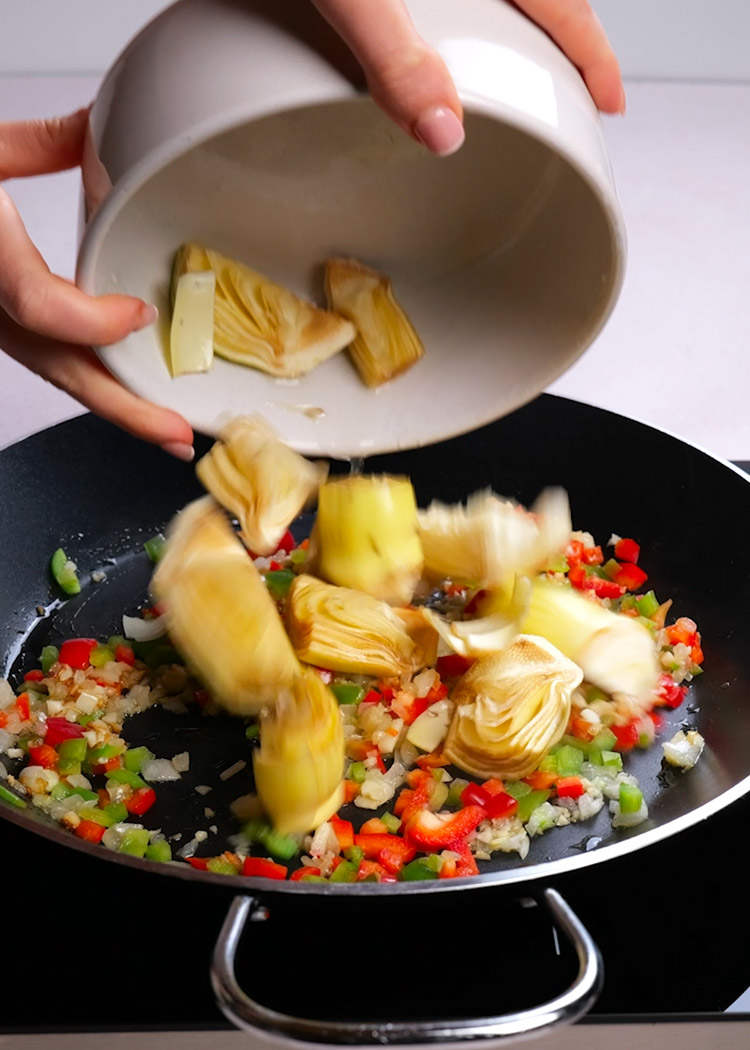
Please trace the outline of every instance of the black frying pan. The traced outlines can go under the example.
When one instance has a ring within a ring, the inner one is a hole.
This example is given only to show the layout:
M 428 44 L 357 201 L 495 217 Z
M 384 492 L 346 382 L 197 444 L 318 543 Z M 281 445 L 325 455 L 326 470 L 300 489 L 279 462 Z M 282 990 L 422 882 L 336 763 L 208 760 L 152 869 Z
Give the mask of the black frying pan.
M 750 641 L 750 579 L 744 569 L 746 524 L 750 517 L 750 485 L 742 472 L 672 437 L 619 416 L 559 398 L 544 396 L 494 425 L 430 448 L 373 458 L 366 469 L 410 474 L 422 506 L 433 497 L 455 502 L 484 485 L 529 504 L 547 484 L 563 485 L 570 494 L 575 527 L 590 530 L 601 543 L 613 532 L 636 537 L 643 547 L 641 561 L 659 598 L 673 597 L 675 614 L 696 618 L 703 635 L 707 673 L 692 686 L 688 704 L 669 714 L 665 735 L 684 725 L 698 728 L 708 744 L 699 765 L 687 775 L 662 769 L 659 746 L 628 759 L 649 803 L 650 821 L 631 832 L 613 832 L 605 809 L 595 821 L 554 831 L 533 842 L 526 862 L 502 855 L 482 865 L 483 874 L 472 879 L 390 885 L 277 883 L 198 872 L 185 864 L 159 865 L 86 844 L 33 810 L 0 805 L 3 817 L 59 843 L 118 863 L 196 882 L 213 882 L 239 892 L 221 936 L 213 976 L 220 1005 L 237 1024 L 279 1029 L 296 1038 L 333 1042 L 413 1042 L 508 1036 L 579 1016 L 594 1000 L 602 983 L 600 959 L 590 936 L 549 883 L 554 877 L 643 848 L 710 816 L 750 789 L 748 648 Z M 421 894 L 508 884 L 531 896 L 539 892 L 579 954 L 579 974 L 569 991 L 533 1011 L 468 1022 L 401 1024 L 375 1030 L 372 1025 L 300 1021 L 269 1012 L 248 1000 L 233 981 L 233 954 L 242 925 L 259 901 L 278 894 L 342 896 Z M 0 535 L 4 563 L 0 596 L 0 669 L 11 680 L 36 662 L 42 645 L 73 635 L 105 636 L 119 631 L 121 615 L 145 600 L 151 565 L 141 545 L 201 490 L 189 468 L 92 417 L 84 416 L 36 435 L 0 453 Z M 155 708 L 128 721 L 128 742 L 149 744 L 157 754 L 191 753 L 191 771 L 180 783 L 164 785 L 150 816 L 168 834 L 206 828 L 205 799 L 193 790 L 199 782 L 214 786 L 209 798 L 218 832 L 210 841 L 216 854 L 236 827 L 227 814 L 227 802 L 250 789 L 249 768 L 225 783 L 217 775 L 239 758 L 249 759 L 241 723 L 227 717 L 176 716 Z M 85 584 L 81 596 L 63 602 L 47 574 L 50 553 L 60 544 L 78 564 Z M 88 575 L 99 568 L 107 580 L 95 585 Z

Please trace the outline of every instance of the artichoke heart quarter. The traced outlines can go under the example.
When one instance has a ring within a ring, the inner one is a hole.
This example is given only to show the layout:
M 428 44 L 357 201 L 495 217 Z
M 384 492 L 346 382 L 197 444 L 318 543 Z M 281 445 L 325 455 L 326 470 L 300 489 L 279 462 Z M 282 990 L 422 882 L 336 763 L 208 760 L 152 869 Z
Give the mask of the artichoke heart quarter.
M 436 501 L 418 513 L 418 530 L 423 549 L 425 571 L 430 577 L 467 580 L 484 587 L 502 586 L 510 574 L 531 575 L 544 566 L 550 557 L 564 548 L 570 536 L 571 518 L 567 494 L 562 489 L 554 488 L 542 492 L 530 511 L 510 500 L 503 500 L 488 489 L 469 496 L 466 504 L 447 505 Z
M 196 464 L 196 473 L 204 486 L 222 506 L 238 519 L 244 541 L 253 552 L 260 555 L 269 555 L 277 550 L 279 540 L 303 507 L 313 500 L 319 485 L 326 477 L 327 467 L 310 462 L 279 440 L 271 427 L 258 417 L 241 417 L 231 421 L 219 434 L 220 439 Z
M 178 249 L 174 261 L 172 279 L 173 290 L 182 273 L 212 270 L 216 276 L 214 319 L 214 352 L 231 361 L 260 370 L 276 377 L 291 378 L 303 375 L 351 343 L 356 333 L 354 325 L 342 316 L 316 306 L 242 263 L 199 245 L 187 244 Z
M 564 734 L 570 714 L 572 693 L 582 680 L 581 669 L 544 639 L 527 635 L 518 635 L 504 652 L 475 661 L 456 686 L 452 695 L 456 706 L 444 747 L 444 755 L 461 769 L 481 778 L 496 777 L 518 779 L 534 771 L 543 757 Z
M 305 832 L 317 827 L 335 813 L 343 802 L 343 777 L 345 760 L 343 726 L 339 707 L 331 691 L 314 671 L 303 669 L 288 691 L 283 694 L 276 706 L 263 712 L 260 721 L 260 746 L 254 753 L 253 764 L 256 789 L 262 805 L 277 830 L 283 833 Z
M 405 622 L 391 606 L 362 592 L 326 583 L 306 574 L 301 574 L 293 581 L 286 601 L 285 616 L 287 629 L 298 658 L 305 663 L 336 671 L 385 677 L 410 674 L 426 664 L 436 651 L 436 642 L 431 646 L 413 639 Z M 419 630 L 424 631 L 424 621 L 420 619 Z
M 376 271 L 352 259 L 332 258 L 327 261 L 325 281 L 326 295 L 330 309 L 352 321 L 356 328 L 356 336 L 348 351 L 364 383 L 370 387 L 377 387 L 409 369 L 424 355 L 424 347 L 411 322 L 395 298 L 390 280 Z
M 311 540 L 312 556 L 316 574 L 333 584 L 357 589 L 395 605 L 404 605 L 410 602 L 421 575 L 423 562 L 422 550 L 417 531 L 417 511 L 416 498 L 411 481 L 405 477 L 386 475 L 355 475 L 326 481 L 319 489 L 317 517 Z
M 168 530 L 166 549 L 151 580 L 154 596 L 165 605 L 169 633 L 175 645 L 218 702 L 232 713 L 243 715 L 255 713 L 264 706 L 275 703 L 280 692 L 289 688 L 301 669 L 275 605 L 259 573 L 219 507 L 210 496 L 191 503 L 175 517 Z

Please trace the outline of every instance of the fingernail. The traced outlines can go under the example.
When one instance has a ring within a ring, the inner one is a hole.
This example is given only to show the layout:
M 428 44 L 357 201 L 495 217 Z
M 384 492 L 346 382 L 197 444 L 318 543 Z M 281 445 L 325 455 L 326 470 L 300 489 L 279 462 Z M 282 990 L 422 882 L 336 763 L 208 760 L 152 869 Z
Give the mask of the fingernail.
M 178 442 L 168 442 L 161 445 L 161 448 L 167 453 L 185 462 L 192 462 L 195 456 L 195 452 L 194 447 L 186 443 Z
M 419 118 L 414 128 L 414 132 L 419 141 L 432 152 L 440 156 L 447 156 L 456 152 L 464 142 L 465 134 L 461 121 L 454 111 L 444 106 L 434 106 L 423 113 Z
M 133 330 L 137 331 L 154 324 L 158 318 L 159 314 L 158 309 L 154 305 L 143 303 L 138 322 Z
M 626 113 L 626 97 L 624 89 L 623 90 L 621 97 L 620 109 L 619 110 L 620 115 L 624 116 Z

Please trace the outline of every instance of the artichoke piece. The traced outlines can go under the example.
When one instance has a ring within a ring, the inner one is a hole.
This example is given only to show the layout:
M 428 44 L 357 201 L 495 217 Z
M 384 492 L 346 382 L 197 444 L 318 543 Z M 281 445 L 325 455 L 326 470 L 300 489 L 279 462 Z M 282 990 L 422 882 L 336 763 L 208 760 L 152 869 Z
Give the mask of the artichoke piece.
M 301 670 L 275 605 L 261 577 L 220 508 L 207 496 L 188 505 L 169 525 L 166 549 L 151 580 L 154 596 L 165 605 L 169 635 L 185 659 L 220 704 L 235 714 L 245 715 L 257 713 L 265 705 L 276 703 L 280 691 L 289 688 Z
M 355 335 L 354 324 L 335 313 L 321 309 L 248 267 L 215 251 L 193 244 L 185 244 L 176 253 L 172 274 L 172 293 L 181 274 L 212 270 L 216 276 L 216 291 L 214 317 L 214 352 L 227 359 L 279 377 L 289 378 L 301 376 L 351 343 Z
M 170 355 L 171 371 L 173 376 L 210 371 L 213 363 L 213 334 L 215 294 L 215 276 L 212 272 L 184 273 L 177 281 L 170 331 Z
M 356 589 L 395 605 L 404 605 L 410 602 L 422 572 L 423 558 L 417 531 L 417 506 L 413 487 L 409 478 L 383 475 L 355 475 L 325 482 L 319 489 L 317 518 L 311 539 L 311 558 L 315 573 L 331 583 Z
M 512 573 L 527 577 L 541 569 L 551 556 L 565 547 L 572 529 L 568 497 L 563 489 L 545 489 L 529 512 L 513 501 L 501 499 L 488 489 L 471 495 L 465 505 L 446 505 L 436 501 L 418 513 L 418 530 L 424 554 L 424 569 L 431 578 L 465 580 L 482 587 L 502 587 Z
M 219 435 L 220 440 L 197 462 L 196 471 L 201 482 L 217 501 L 238 519 L 245 543 L 255 554 L 266 555 L 276 552 L 280 539 L 289 525 L 305 506 L 313 500 L 319 485 L 326 478 L 327 468 L 310 462 L 280 441 L 270 426 L 258 417 L 235 419 L 223 428 Z
M 410 321 L 394 297 L 390 279 L 353 259 L 331 258 L 326 263 L 325 288 L 329 308 L 352 321 L 356 327 L 356 337 L 348 350 L 360 376 L 368 387 L 377 387 L 409 369 L 424 355 L 424 347 Z
M 466 620 L 450 621 L 428 609 L 424 610 L 425 615 L 438 632 L 441 638 L 453 652 L 468 658 L 476 658 L 501 651 L 508 646 L 519 632 L 519 624 L 527 611 L 531 590 L 531 581 L 526 577 L 514 577 L 507 592 L 492 592 L 489 597 L 493 611 L 486 615 Z
M 585 680 L 608 693 L 625 693 L 646 705 L 650 703 L 657 685 L 659 670 L 655 641 L 649 631 L 633 618 L 612 611 L 567 585 L 541 578 L 533 582 L 528 610 L 521 623 L 521 631 L 544 637 L 582 668 Z
M 282 695 L 275 707 L 262 712 L 260 723 L 260 747 L 254 752 L 253 763 L 256 789 L 263 807 L 277 830 L 282 833 L 305 832 L 317 827 L 335 813 L 344 802 L 343 777 L 345 760 L 343 726 L 339 708 L 331 691 L 314 671 L 303 669 L 287 692 Z
M 456 685 L 452 695 L 456 707 L 443 750 L 446 758 L 463 770 L 481 778 L 497 777 L 517 779 L 531 774 L 548 751 L 564 734 L 570 714 L 572 693 L 582 680 L 581 669 L 544 639 L 519 634 L 510 646 L 501 653 L 476 661 Z
M 331 670 L 380 677 L 389 677 L 412 673 L 435 660 L 437 637 L 433 632 L 424 637 L 425 621 L 420 616 L 412 628 L 412 635 L 397 611 L 384 602 L 358 591 L 325 583 L 306 573 L 293 580 L 287 599 L 285 614 L 287 630 L 298 657 L 305 663 Z

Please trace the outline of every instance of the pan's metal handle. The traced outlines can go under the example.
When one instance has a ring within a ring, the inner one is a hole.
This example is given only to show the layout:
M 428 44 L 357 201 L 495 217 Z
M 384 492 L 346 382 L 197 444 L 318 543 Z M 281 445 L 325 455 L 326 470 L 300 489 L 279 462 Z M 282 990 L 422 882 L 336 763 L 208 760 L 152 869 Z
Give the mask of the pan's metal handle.
M 240 1029 L 261 1030 L 278 1037 L 316 1043 L 394 1045 L 433 1043 L 451 1043 L 474 1039 L 512 1038 L 537 1032 L 546 1028 L 575 1021 L 589 1010 L 600 993 L 603 983 L 603 964 L 599 950 L 584 926 L 561 896 L 554 889 L 546 888 L 540 896 L 553 919 L 575 948 L 579 964 L 577 977 L 568 989 L 558 997 L 526 1011 L 490 1017 L 444 1021 L 352 1022 L 324 1021 L 294 1017 L 266 1008 L 249 997 L 237 983 L 234 967 L 236 950 L 247 920 L 260 907 L 254 898 L 242 896 L 234 898 L 217 942 L 212 963 L 211 978 L 218 1005 L 229 1020 Z

